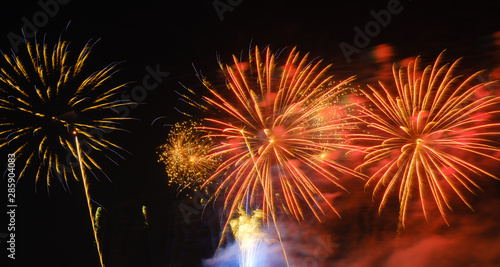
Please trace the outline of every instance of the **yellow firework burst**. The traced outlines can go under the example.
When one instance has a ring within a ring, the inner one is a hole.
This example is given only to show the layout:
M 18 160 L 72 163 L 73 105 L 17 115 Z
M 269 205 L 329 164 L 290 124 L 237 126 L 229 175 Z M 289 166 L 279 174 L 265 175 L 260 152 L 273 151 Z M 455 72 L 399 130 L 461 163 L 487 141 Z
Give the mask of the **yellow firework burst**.
M 419 57 L 406 68 L 394 69 L 395 91 L 380 82 L 380 89 L 371 86 L 363 92 L 373 105 L 373 109 L 368 107 L 361 107 L 364 117 L 363 121 L 372 129 L 370 134 L 358 135 L 360 139 L 376 143 L 366 149 L 365 162 L 359 166 L 359 170 L 368 166 L 376 168 L 365 186 L 374 188 L 374 196 L 382 193 L 380 211 L 394 192 L 398 192 L 400 205 L 400 223 L 404 226 L 409 203 L 413 199 L 419 199 L 426 219 L 429 203 L 435 202 L 442 216 L 446 222 L 446 208 L 452 209 L 449 194 L 455 194 L 472 209 L 464 193 L 480 186 L 473 179 L 480 174 L 497 179 L 495 175 L 478 165 L 473 159 L 479 157 L 499 160 L 494 155 L 500 151 L 497 144 L 492 138 L 500 134 L 495 129 L 499 124 L 491 120 L 493 114 L 497 112 L 495 106 L 500 101 L 498 97 L 483 93 L 490 82 L 478 83 L 480 71 L 464 79 L 455 74 L 460 59 L 450 64 L 442 64 L 442 53 L 433 65 L 427 66 L 423 71 L 419 70 L 420 61 Z
M 189 188 L 196 190 L 205 182 L 210 173 L 216 166 L 219 160 L 219 157 L 213 157 L 208 154 L 213 145 L 211 138 L 203 136 L 202 132 L 196 129 L 198 123 L 191 121 L 185 121 L 180 123 L 176 123 L 171 130 L 165 144 L 160 146 L 159 161 L 165 163 L 166 171 L 170 179 L 169 184 L 178 186 L 182 189 Z
M 28 61 L 24 62 L 16 55 L 3 55 L 6 64 L 0 71 L 0 108 L 2 112 L 0 118 L 0 147 L 12 148 L 19 157 L 26 160 L 19 177 L 23 176 L 30 167 L 36 169 L 36 181 L 45 176 L 48 186 L 54 177 L 65 185 L 70 177 L 78 178 L 78 156 L 75 135 L 79 135 L 80 145 L 86 147 L 81 152 L 81 162 L 85 168 L 103 170 L 93 157 L 104 152 L 119 156 L 117 150 L 123 149 L 104 137 L 104 133 L 115 130 L 121 130 L 120 121 L 127 119 L 119 116 L 115 108 L 130 104 L 130 101 L 117 100 L 125 85 L 111 86 L 108 81 L 117 70 L 116 64 L 112 64 L 95 73 L 84 74 L 84 67 L 93 44 L 87 44 L 77 55 L 75 63 L 70 63 L 70 53 L 67 41 L 59 41 L 52 50 L 47 44 L 27 43 Z

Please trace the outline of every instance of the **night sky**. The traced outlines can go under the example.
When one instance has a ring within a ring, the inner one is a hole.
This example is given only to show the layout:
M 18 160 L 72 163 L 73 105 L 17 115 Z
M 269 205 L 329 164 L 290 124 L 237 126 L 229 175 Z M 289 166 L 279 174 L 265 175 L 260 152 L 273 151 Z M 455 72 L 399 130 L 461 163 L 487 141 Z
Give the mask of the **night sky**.
M 171 124 L 186 119 L 175 108 L 197 115 L 197 111 L 183 103 L 175 92 L 183 89 L 179 83 L 201 93 L 204 87 L 194 74 L 199 71 L 214 81 L 221 77 L 216 57 L 229 64 L 233 54 L 247 56 L 249 45 L 270 46 L 274 51 L 297 46 L 298 50 L 331 63 L 338 79 L 356 75 L 361 86 L 387 78 L 392 62 L 400 63 L 419 54 L 429 64 L 445 48 L 447 62 L 464 57 L 460 70 L 469 75 L 474 71 L 486 69 L 484 77 L 500 79 L 500 1 L 422 1 L 418 0 L 354 1 L 333 1 L 329 4 L 306 1 L 169 1 L 142 1 L 106 3 L 99 1 L 42 1 L 9 1 L 0 8 L 0 49 L 6 53 L 14 46 L 8 36 L 21 36 L 22 26 L 39 18 L 36 37 L 40 41 L 45 33 L 47 43 L 55 43 L 63 31 L 63 39 L 71 41 L 70 50 L 79 51 L 89 39 L 100 39 L 94 48 L 87 68 L 96 70 L 114 62 L 120 62 L 120 72 L 113 78 L 117 82 L 132 82 L 127 91 L 140 84 L 151 68 L 162 73 L 157 85 L 143 95 L 138 107 L 130 108 L 130 117 L 138 119 L 125 124 L 130 133 L 111 132 L 108 137 L 125 147 L 131 153 L 115 165 L 106 163 L 105 170 L 111 181 L 103 177 L 91 184 L 91 195 L 105 210 L 101 234 L 105 266 L 202 266 L 202 260 L 212 258 L 220 237 L 220 218 L 213 204 L 206 208 L 202 218 L 196 202 L 168 187 L 164 166 L 157 162 L 156 148 L 164 142 Z M 379 215 L 377 201 L 372 201 L 369 191 L 364 193 L 361 181 L 346 181 L 354 190 L 349 194 L 335 195 L 343 220 L 329 214 L 322 225 L 310 219 L 300 225 L 289 221 L 282 224 L 294 266 L 449 266 L 500 266 L 500 214 L 500 181 L 482 178 L 478 181 L 484 190 L 471 198 L 475 213 L 459 205 L 450 216 L 450 226 L 446 226 L 437 213 L 428 223 L 418 214 L 412 214 L 412 221 L 401 234 L 397 236 L 398 205 L 391 205 Z M 55 181 L 48 188 L 43 180 L 35 185 L 34 173 L 19 180 L 16 190 L 16 265 L 5 266 L 99 266 L 82 184 L 76 181 L 70 182 L 68 191 Z M 343 43 L 355 46 L 356 27 L 362 29 L 375 19 L 372 14 L 387 9 L 389 4 L 397 10 L 379 31 L 347 58 L 339 45 Z M 42 3 L 56 3 L 44 21 Z M 142 206 L 148 207 L 148 226 L 144 224 Z M 2 148 L 0 157 L 6 161 L 11 148 Z M 0 226 L 0 234 L 7 231 L 5 223 Z M 498 174 L 498 165 L 492 165 L 491 171 Z M 6 239 L 0 236 L 3 254 Z M 280 256 L 275 246 L 268 249 Z M 277 262 L 264 266 L 282 266 Z

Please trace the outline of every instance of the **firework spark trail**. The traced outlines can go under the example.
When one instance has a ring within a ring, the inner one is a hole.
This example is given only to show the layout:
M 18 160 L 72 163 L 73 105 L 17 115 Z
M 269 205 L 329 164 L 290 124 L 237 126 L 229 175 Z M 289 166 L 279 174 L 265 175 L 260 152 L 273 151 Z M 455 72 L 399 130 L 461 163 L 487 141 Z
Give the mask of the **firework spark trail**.
M 73 133 L 75 137 L 75 141 L 77 150 L 77 154 L 81 173 L 82 181 L 84 185 L 85 195 L 89 197 L 86 198 L 87 201 L 87 205 L 93 229 L 94 237 L 99 256 L 101 266 L 105 266 L 104 265 L 102 257 L 101 247 L 98 236 L 97 230 L 97 226 L 93 215 L 92 206 L 90 201 L 89 188 L 89 184 L 86 174 L 85 176 L 84 168 L 83 164 L 81 160 L 81 151 L 77 133 L 75 130 Z
M 204 118 L 202 129 L 217 142 L 210 152 L 214 156 L 223 157 L 222 161 L 208 181 L 213 181 L 220 177 L 224 177 L 214 197 L 225 194 L 224 209 L 229 211 L 228 218 L 233 218 L 238 210 L 248 202 L 249 209 L 263 209 L 263 220 L 268 221 L 270 215 L 275 223 L 278 210 L 282 210 L 298 221 L 305 219 L 304 206 L 308 208 L 319 221 L 326 210 L 320 203 L 325 203 L 329 211 L 337 212 L 325 197 L 318 186 L 321 181 L 328 181 L 344 190 L 339 180 L 340 175 L 361 176 L 343 165 L 336 154 L 340 151 L 355 149 L 355 147 L 346 143 L 342 134 L 357 125 L 347 119 L 346 110 L 351 105 L 339 103 L 341 98 L 347 94 L 350 88 L 349 83 L 355 78 L 350 78 L 338 83 L 332 83 L 332 76 L 327 75 L 330 66 L 321 67 L 321 61 L 311 62 L 293 49 L 283 64 L 279 65 L 268 47 L 262 54 L 257 47 L 250 53 L 249 62 L 239 62 L 234 55 L 234 66 L 220 65 L 227 79 L 226 87 L 219 90 L 214 87 L 203 77 L 203 83 L 213 96 L 203 98 L 208 104 L 216 109 L 215 115 Z
M 184 189 L 189 188 L 195 191 L 199 189 L 219 161 L 219 157 L 213 157 L 207 152 L 213 147 L 213 142 L 210 137 L 204 137 L 196 128 L 199 124 L 192 121 L 177 123 L 171 129 L 165 144 L 159 147 L 159 160 L 165 164 L 166 172 L 170 178 L 169 185 L 179 185 L 180 191 Z
M 0 148 L 13 147 L 20 158 L 25 160 L 25 165 L 19 176 L 19 180 L 33 167 L 36 172 L 36 184 L 42 177 L 46 177 L 48 187 L 52 178 L 57 178 L 65 189 L 69 189 L 68 180 L 71 176 L 78 180 L 80 170 L 83 181 L 90 215 L 94 226 L 92 209 L 85 170 L 97 177 L 92 170 L 96 169 L 106 176 L 102 168 L 95 159 L 83 150 L 82 146 L 90 147 L 114 162 L 105 152 L 121 157 L 117 150 L 124 152 L 123 148 L 102 137 L 104 133 L 110 130 L 123 130 L 120 122 L 128 118 L 119 117 L 114 108 L 132 104 L 130 101 L 116 100 L 126 84 L 110 87 L 108 80 L 117 72 L 117 64 L 111 64 L 101 70 L 88 75 L 84 74 L 83 70 L 94 43 L 89 41 L 77 56 L 74 64 L 70 63 L 69 42 L 59 39 L 51 51 L 44 40 L 43 44 L 27 42 L 27 54 L 30 60 L 23 64 L 19 55 L 10 55 L 2 54 L 6 64 L 0 71 L 0 107 L 2 111 L 0 119 Z M 95 229 L 94 233 L 102 267 L 103 262 Z M 71 156 L 77 161 L 71 163 L 67 155 Z
M 491 94 L 479 94 L 493 82 L 476 83 L 480 71 L 460 82 L 460 77 L 454 74 L 460 59 L 450 64 L 441 64 L 443 53 L 441 53 L 434 64 L 426 67 L 423 72 L 419 72 L 420 57 L 406 67 L 398 70 L 393 66 L 393 74 L 395 82 L 396 94 L 380 82 L 381 90 L 369 85 L 369 90 L 362 91 L 373 105 L 373 109 L 366 106 L 360 106 L 362 115 L 357 117 L 371 128 L 373 133 L 354 135 L 356 139 L 375 143 L 366 149 L 365 162 L 358 167 L 360 170 L 368 166 L 377 168 L 366 183 L 366 187 L 373 187 L 374 198 L 381 192 L 382 196 L 379 211 L 384 207 L 393 192 L 398 191 L 400 206 L 400 224 L 404 227 L 409 204 L 416 190 L 426 220 L 428 215 L 427 190 L 430 190 L 433 201 L 437 206 L 441 215 L 446 222 L 446 208 L 452 210 L 449 194 L 455 193 L 468 207 L 472 208 L 465 195 L 466 191 L 473 193 L 479 186 L 474 180 L 474 176 L 483 175 L 498 179 L 494 175 L 470 160 L 476 156 L 498 160 L 493 154 L 500 152 L 498 143 L 491 138 L 500 134 L 497 130 L 500 124 L 489 119 L 497 112 L 496 108 L 500 98 Z

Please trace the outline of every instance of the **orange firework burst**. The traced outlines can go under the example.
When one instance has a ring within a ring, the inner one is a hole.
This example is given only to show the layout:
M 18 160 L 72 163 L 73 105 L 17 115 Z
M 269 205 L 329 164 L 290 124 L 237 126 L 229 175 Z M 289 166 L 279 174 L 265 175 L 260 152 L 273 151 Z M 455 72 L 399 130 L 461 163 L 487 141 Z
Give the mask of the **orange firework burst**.
M 449 192 L 454 192 L 466 205 L 472 208 L 464 193 L 468 191 L 474 193 L 474 188 L 479 188 L 473 177 L 479 175 L 485 175 L 498 179 L 494 175 L 470 160 L 473 156 L 499 160 L 493 155 L 500 151 L 496 143 L 491 137 L 500 134 L 493 129 L 500 124 L 489 121 L 494 111 L 493 106 L 498 103 L 499 98 L 483 93 L 490 83 L 477 83 L 480 71 L 461 81 L 460 77 L 454 74 L 460 59 L 451 64 L 441 64 L 442 52 L 434 64 L 427 66 L 422 72 L 418 70 L 419 56 L 405 68 L 397 69 L 393 66 L 393 74 L 397 91 L 395 95 L 380 82 L 381 90 L 368 86 L 370 90 L 362 91 L 376 108 L 360 107 L 364 116 L 362 120 L 372 129 L 373 133 L 358 135 L 358 138 L 378 143 L 366 149 L 365 162 L 357 168 L 371 166 L 376 168 L 365 186 L 374 188 L 374 197 L 382 191 L 382 198 L 379 210 L 380 212 L 393 192 L 399 188 L 400 223 L 404 227 L 409 202 L 414 194 L 418 194 L 424 214 L 427 220 L 428 205 L 426 199 L 436 203 L 442 217 L 446 221 L 446 207 L 452 210 Z
M 239 62 L 233 55 L 234 66 L 220 65 L 227 79 L 226 87 L 217 90 L 204 79 L 204 84 L 211 93 L 213 97 L 204 97 L 205 101 L 215 108 L 220 117 L 204 118 L 204 128 L 217 142 L 210 153 L 214 156 L 220 156 L 224 159 L 208 181 L 212 181 L 220 176 L 224 177 L 216 194 L 225 193 L 225 209 L 229 208 L 229 218 L 233 217 L 242 206 L 248 209 L 263 209 L 264 221 L 271 215 L 273 220 L 278 207 L 282 207 L 287 214 L 299 220 L 304 220 L 304 208 L 309 209 L 317 219 L 328 210 L 336 212 L 331 203 L 327 200 L 319 186 L 324 180 L 343 188 L 338 180 L 341 174 L 358 175 L 342 164 L 340 151 L 353 148 L 343 138 L 346 131 L 355 126 L 355 122 L 350 122 L 345 118 L 349 104 L 342 104 L 341 100 L 351 89 L 348 85 L 352 78 L 336 83 L 332 83 L 332 77 L 326 74 L 330 66 L 322 67 L 320 62 L 310 62 L 306 56 L 302 57 L 293 48 L 283 65 L 279 65 L 275 56 L 268 48 L 261 54 L 257 47 L 250 54 L 248 63 Z

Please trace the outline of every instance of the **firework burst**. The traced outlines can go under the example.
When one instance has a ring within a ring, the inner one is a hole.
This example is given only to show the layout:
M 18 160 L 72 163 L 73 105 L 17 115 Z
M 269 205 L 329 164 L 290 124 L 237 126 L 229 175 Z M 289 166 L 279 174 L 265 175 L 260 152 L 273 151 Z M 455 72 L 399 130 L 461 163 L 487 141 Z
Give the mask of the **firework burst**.
M 86 171 L 97 177 L 92 170 L 98 170 L 105 175 L 101 167 L 93 157 L 99 155 L 104 155 L 114 162 L 107 154 L 121 157 L 118 151 L 124 151 L 121 147 L 104 138 L 104 133 L 115 130 L 122 130 L 120 121 L 128 118 L 120 117 L 114 108 L 132 104 L 128 101 L 116 100 L 117 96 L 121 93 L 125 85 L 110 86 L 108 81 L 117 70 L 115 64 L 111 64 L 101 70 L 88 75 L 83 70 L 93 45 L 90 41 L 77 55 L 75 63 L 71 63 L 68 42 L 59 40 L 52 50 L 47 44 L 27 43 L 26 50 L 29 61 L 23 62 L 18 55 L 7 55 L 2 53 L 5 65 L 0 70 L 0 108 L 1 112 L 0 123 L 0 148 L 11 148 L 18 158 L 26 162 L 18 178 L 23 177 L 31 167 L 36 173 L 36 183 L 44 176 L 48 187 L 52 179 L 58 179 L 66 189 L 68 179 L 80 177 L 83 181 L 88 206 L 98 250 L 99 246 L 89 194 L 89 187 Z M 102 254 L 98 251 L 102 265 Z M 90 151 L 96 151 L 91 155 Z
M 209 137 L 204 137 L 202 133 L 196 129 L 198 123 L 191 121 L 185 121 L 180 123 L 176 123 L 170 131 L 166 143 L 159 148 L 160 152 L 159 156 L 159 160 L 165 164 L 167 174 L 170 178 L 169 185 L 177 185 L 181 190 L 187 188 L 194 190 L 198 190 L 205 181 L 209 174 L 216 166 L 219 161 L 219 157 L 213 157 L 208 154 L 213 145 L 213 140 Z
M 85 76 L 82 72 L 93 44 L 88 43 L 79 54 L 74 65 L 69 62 L 70 54 L 67 41 L 60 41 L 50 50 L 47 44 L 27 43 L 27 50 L 30 60 L 23 63 L 17 55 L 10 56 L 3 54 L 6 65 L 0 71 L 0 108 L 2 112 L 0 119 L 0 147 L 10 147 L 15 149 L 15 154 L 26 159 L 26 164 L 18 177 L 22 177 L 30 167 L 36 168 L 36 181 L 45 176 L 48 186 L 54 177 L 66 185 L 69 177 L 77 179 L 79 165 L 75 164 L 78 158 L 77 143 L 73 141 L 77 135 L 80 140 L 80 145 L 85 146 L 87 150 L 106 151 L 119 156 L 116 150 L 123 150 L 120 146 L 102 137 L 104 133 L 115 130 L 123 130 L 118 122 L 127 118 L 119 117 L 114 108 L 131 104 L 127 101 L 116 101 L 117 95 L 122 91 L 124 84 L 110 88 L 108 81 L 117 70 L 116 64 L 112 64 L 93 74 Z M 89 153 L 84 150 L 81 153 L 81 162 L 86 169 L 103 170 Z
M 233 56 L 234 66 L 220 65 L 227 79 L 226 86 L 216 90 L 206 79 L 202 80 L 212 96 L 203 98 L 208 104 L 216 109 L 216 116 L 204 118 L 203 129 L 217 142 L 209 153 L 214 156 L 221 156 L 223 160 L 208 181 L 223 177 L 215 196 L 225 194 L 225 209 L 229 210 L 228 218 L 233 218 L 239 209 L 249 210 L 262 209 L 266 221 L 271 214 L 273 218 L 279 209 L 299 221 L 304 219 L 304 208 L 310 210 L 318 220 L 327 210 L 336 211 L 319 186 L 326 181 L 343 189 L 339 181 L 340 175 L 358 175 L 342 164 L 339 152 L 353 147 L 345 143 L 344 133 L 356 125 L 347 120 L 346 111 L 350 105 L 340 103 L 341 98 L 350 90 L 348 85 L 352 78 L 334 84 L 327 72 L 330 66 L 322 67 L 321 61 L 311 62 L 293 49 L 282 65 L 278 64 L 276 57 L 268 48 L 262 54 L 257 47 L 249 55 L 249 62 L 240 62 Z
M 381 195 L 380 212 L 393 192 L 399 192 L 400 214 L 400 222 L 403 227 L 411 198 L 419 198 L 426 219 L 430 203 L 434 202 L 446 222 L 446 208 L 452 210 L 450 194 L 457 195 L 463 203 L 472 208 L 464 192 L 472 192 L 480 186 L 474 181 L 474 176 L 483 175 L 497 179 L 494 175 L 471 160 L 477 157 L 498 160 L 494 155 L 500 151 L 497 143 L 491 138 L 500 134 L 495 129 L 500 124 L 490 121 L 500 98 L 485 93 L 490 83 L 478 83 L 480 71 L 463 80 L 455 74 L 459 59 L 451 64 L 442 64 L 443 53 L 439 55 L 435 63 L 426 67 L 423 71 L 419 70 L 420 58 L 418 57 L 405 68 L 397 69 L 393 67 L 396 92 L 380 83 L 381 90 L 371 86 L 363 92 L 372 104 L 373 109 L 367 106 L 360 106 L 363 120 L 369 127 L 371 133 L 358 135 L 359 139 L 376 143 L 366 149 L 365 161 L 358 169 L 373 167 L 374 171 L 365 186 L 373 188 L 373 196 Z

